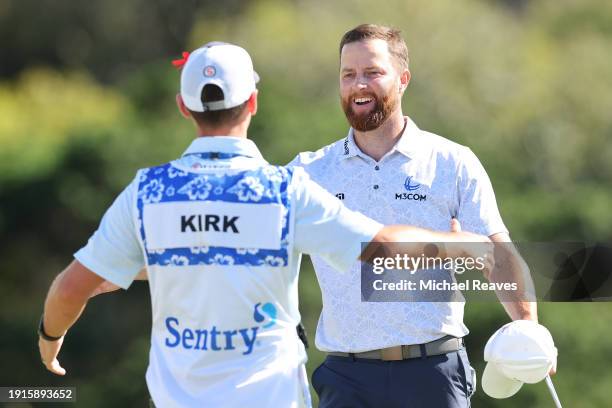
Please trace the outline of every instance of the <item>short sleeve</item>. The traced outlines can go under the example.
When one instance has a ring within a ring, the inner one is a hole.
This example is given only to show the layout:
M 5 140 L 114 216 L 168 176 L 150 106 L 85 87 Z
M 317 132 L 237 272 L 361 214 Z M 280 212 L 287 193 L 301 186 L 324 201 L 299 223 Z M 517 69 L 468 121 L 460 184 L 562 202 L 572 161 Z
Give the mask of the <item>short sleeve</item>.
M 97 230 L 91 237 L 86 245 L 74 254 L 75 258 L 86 267 L 103 278 L 125 289 L 129 286 L 139 272 L 144 266 L 144 256 L 137 235 L 135 208 L 138 176 L 128 187 L 124 189 L 105 213 Z
M 507 232 L 498 209 L 494 191 L 490 180 L 484 168 L 474 153 L 468 148 L 462 151 L 461 159 L 458 167 L 457 186 L 458 208 L 457 217 L 461 224 L 463 230 L 475 233 L 489 236 L 498 233 Z
M 301 165 L 300 154 L 298 154 L 285 166 L 290 167 L 302 166 Z
M 362 250 L 361 242 L 370 242 L 383 226 L 379 223 L 358 212 L 352 211 L 345 207 L 342 202 L 313 181 L 308 176 L 301 167 L 295 167 L 292 183 L 293 189 L 293 199 L 295 211 L 295 230 L 294 235 L 295 249 L 300 252 L 320 256 L 336 269 L 343 272 L 348 270 L 358 258 Z

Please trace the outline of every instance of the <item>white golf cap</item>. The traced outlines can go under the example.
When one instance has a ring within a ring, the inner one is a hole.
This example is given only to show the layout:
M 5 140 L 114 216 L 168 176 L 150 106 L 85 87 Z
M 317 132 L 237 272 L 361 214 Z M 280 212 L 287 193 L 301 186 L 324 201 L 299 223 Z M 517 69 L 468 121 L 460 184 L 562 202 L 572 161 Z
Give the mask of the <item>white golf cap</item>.
M 245 49 L 235 45 L 221 42 L 211 42 L 190 53 L 185 64 L 182 68 L 181 77 L 181 88 L 180 93 L 186 107 L 190 110 L 200 112 L 227 109 L 237 106 L 245 102 L 255 90 L 259 77 L 254 70 L 251 58 Z M 212 84 L 218 86 L 223 93 L 223 100 L 202 103 L 201 96 L 204 85 Z
M 482 387 L 485 393 L 494 398 L 507 398 L 517 393 L 524 383 L 536 383 L 542 381 L 548 374 L 551 368 L 556 365 L 557 351 L 550 333 L 545 327 L 535 322 L 526 320 L 517 320 L 505 325 L 495 332 L 485 345 L 484 358 L 487 363 L 482 378 Z

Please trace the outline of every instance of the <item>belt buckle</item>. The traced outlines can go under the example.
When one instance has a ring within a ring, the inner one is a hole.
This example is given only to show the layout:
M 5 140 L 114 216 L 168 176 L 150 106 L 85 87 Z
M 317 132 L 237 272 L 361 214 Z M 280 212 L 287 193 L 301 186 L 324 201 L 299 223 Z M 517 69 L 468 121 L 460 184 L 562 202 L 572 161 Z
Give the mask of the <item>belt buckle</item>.
M 380 349 L 381 359 L 384 361 L 396 361 L 403 360 L 402 350 L 402 346 L 393 346 L 395 347 L 391 347 Z

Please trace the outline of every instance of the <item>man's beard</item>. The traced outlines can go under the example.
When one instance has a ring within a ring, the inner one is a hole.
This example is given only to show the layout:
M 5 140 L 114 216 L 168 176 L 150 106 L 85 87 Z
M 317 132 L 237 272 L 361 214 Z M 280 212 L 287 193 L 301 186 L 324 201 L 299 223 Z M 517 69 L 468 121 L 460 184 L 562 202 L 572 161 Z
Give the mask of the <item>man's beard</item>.
M 351 95 L 347 98 L 341 100 L 342 107 L 349 123 L 355 130 L 364 132 L 374 130 L 381 126 L 397 106 L 397 98 L 392 98 L 388 95 L 384 95 L 382 99 L 372 95 L 368 95 L 373 98 L 375 103 L 374 107 L 369 112 L 358 114 L 353 110 L 352 102 L 356 96 Z

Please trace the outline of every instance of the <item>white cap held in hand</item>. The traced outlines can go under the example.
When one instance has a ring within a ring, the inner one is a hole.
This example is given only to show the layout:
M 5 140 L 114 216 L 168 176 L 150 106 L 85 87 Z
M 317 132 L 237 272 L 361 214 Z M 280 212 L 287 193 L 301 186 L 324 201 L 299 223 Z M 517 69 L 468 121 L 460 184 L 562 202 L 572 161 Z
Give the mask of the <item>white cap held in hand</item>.
M 523 320 L 518 320 L 507 324 L 494 333 L 485 346 L 484 358 L 487 363 L 482 378 L 482 386 L 485 393 L 494 398 L 507 398 L 517 393 L 524 383 L 536 383 L 542 381 L 548 374 L 552 367 L 556 367 L 557 351 L 550 333 L 545 327 L 533 321 Z

